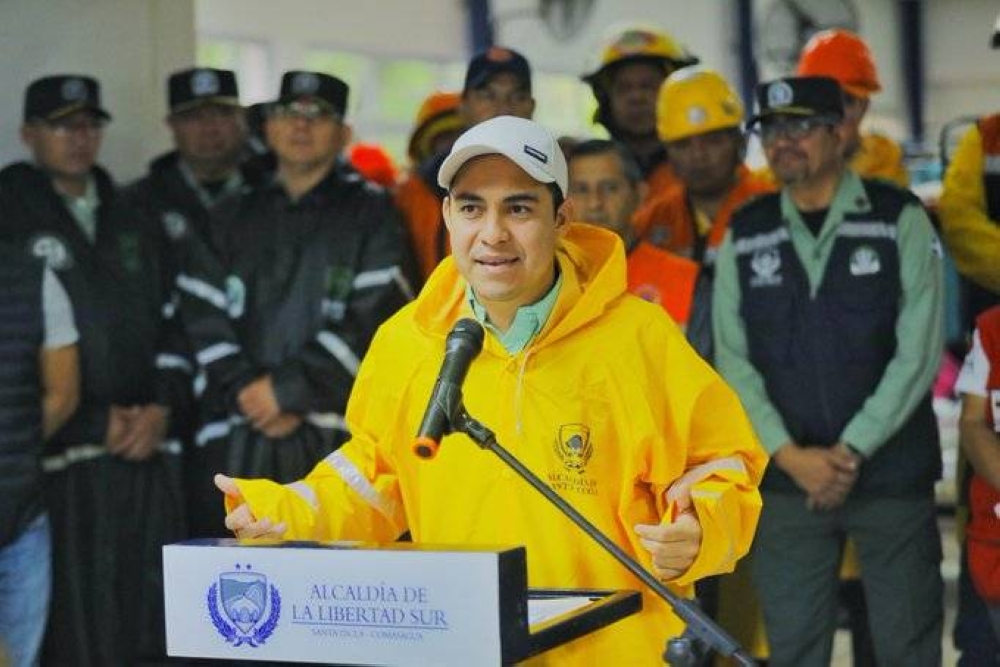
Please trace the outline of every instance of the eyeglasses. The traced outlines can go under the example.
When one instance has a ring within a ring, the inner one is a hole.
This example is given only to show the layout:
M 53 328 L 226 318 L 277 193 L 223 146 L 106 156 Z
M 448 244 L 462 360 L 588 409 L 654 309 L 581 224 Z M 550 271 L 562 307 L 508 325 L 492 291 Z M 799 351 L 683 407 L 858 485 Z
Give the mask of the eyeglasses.
M 41 124 L 56 136 L 65 137 L 73 135 L 92 135 L 97 133 L 102 130 L 105 124 L 103 120 L 96 118 L 91 119 L 85 119 L 63 120 L 62 119 L 41 121 Z
M 756 131 L 764 144 L 774 143 L 777 139 L 782 138 L 797 142 L 805 138 L 815 129 L 821 126 L 832 126 L 836 123 L 833 119 L 823 116 L 807 116 L 807 117 L 764 120 Z
M 340 120 L 340 115 L 327 105 L 316 101 L 294 101 L 283 104 L 278 104 L 273 106 L 270 111 L 271 118 L 283 118 L 287 119 L 302 118 L 310 121 L 322 119 L 329 119 Z

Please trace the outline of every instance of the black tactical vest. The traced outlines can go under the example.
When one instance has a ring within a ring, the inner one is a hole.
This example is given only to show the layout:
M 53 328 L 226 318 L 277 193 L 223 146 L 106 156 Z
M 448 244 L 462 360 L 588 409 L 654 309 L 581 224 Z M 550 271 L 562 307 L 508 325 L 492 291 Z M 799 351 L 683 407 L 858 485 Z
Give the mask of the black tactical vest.
M 787 223 L 782 218 L 778 193 L 759 198 L 740 211 L 731 226 L 741 293 L 741 314 L 745 325 L 750 360 L 763 377 L 769 398 L 780 414 L 792 439 L 799 445 L 829 447 L 837 443 L 844 428 L 874 392 L 896 350 L 896 328 L 901 290 L 896 222 L 903 208 L 916 200 L 909 193 L 885 184 L 864 180 L 864 186 L 873 210 L 847 214 L 840 226 L 816 296 L 811 298 L 807 274 L 793 247 Z M 936 423 L 929 392 L 902 427 L 862 466 L 855 492 L 900 494 L 926 491 L 940 475 L 941 463 Z M 789 476 L 775 466 L 769 466 L 762 487 L 774 491 L 792 491 L 798 488 Z
M 39 354 L 44 341 L 44 324 L 42 310 L 42 263 L 25 258 L 20 251 L 3 245 L 0 249 L 0 498 L 0 547 L 12 542 L 43 509 L 40 461 L 42 445 L 41 381 L 39 366 Z

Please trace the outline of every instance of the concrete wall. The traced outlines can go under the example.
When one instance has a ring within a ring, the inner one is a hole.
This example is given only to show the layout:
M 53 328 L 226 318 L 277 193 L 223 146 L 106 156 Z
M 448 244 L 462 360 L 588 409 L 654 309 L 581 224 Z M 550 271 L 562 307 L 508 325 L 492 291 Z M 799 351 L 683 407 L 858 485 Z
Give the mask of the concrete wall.
M 168 72 L 193 63 L 195 43 L 193 0 L 0 0 L 0 42 L 3 46 L 4 64 L 0 71 L 0 164 L 25 156 L 17 135 L 22 117 L 23 92 L 28 83 L 39 76 L 56 73 L 88 73 L 101 80 L 103 100 L 114 119 L 106 130 L 101 160 L 120 181 L 138 175 L 151 155 L 169 143 L 162 121 L 165 109 L 164 81 Z

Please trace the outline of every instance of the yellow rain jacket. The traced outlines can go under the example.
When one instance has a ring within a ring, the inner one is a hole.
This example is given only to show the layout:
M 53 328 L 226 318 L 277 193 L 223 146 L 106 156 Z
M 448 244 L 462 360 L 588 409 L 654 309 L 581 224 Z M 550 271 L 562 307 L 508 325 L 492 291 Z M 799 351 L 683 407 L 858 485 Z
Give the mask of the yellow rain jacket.
M 995 293 L 1000 293 L 1000 224 L 991 218 L 988 210 L 984 180 L 984 168 L 991 160 L 995 161 L 994 152 L 986 147 L 979 126 L 973 126 L 963 136 L 947 169 L 938 208 L 944 239 L 960 273 L 977 284 Z
M 689 491 L 703 530 L 702 549 L 689 571 L 669 585 L 681 595 L 690 596 L 695 579 L 731 570 L 750 545 L 762 503 L 757 488 L 767 459 L 734 392 L 692 349 L 662 308 L 626 293 L 626 259 L 620 241 L 611 232 L 588 225 L 571 225 L 557 255 L 563 284 L 548 322 L 524 351 L 511 356 L 490 333 L 463 386 L 467 412 L 495 431 L 499 442 L 628 553 L 650 568 L 650 558 L 632 529 L 638 523 L 669 522 L 674 495 Z M 346 415 L 353 439 L 317 465 L 303 481 L 285 487 L 267 480 L 239 480 L 240 490 L 255 515 L 288 522 L 287 539 L 353 539 L 393 541 L 408 529 L 415 542 L 525 545 L 530 587 L 642 589 L 641 583 L 493 455 L 460 434 L 444 437 L 438 457 L 429 461 L 416 458 L 411 446 L 442 361 L 445 338 L 457 319 L 471 315 L 462 280 L 450 256 L 435 270 L 419 297 L 382 325 L 361 367 Z M 665 640 L 682 632 L 683 624 L 658 597 L 643 590 L 643 612 L 533 659 L 530 664 L 575 665 L 660 665 Z M 575 449 L 567 445 L 575 435 L 588 444 Z

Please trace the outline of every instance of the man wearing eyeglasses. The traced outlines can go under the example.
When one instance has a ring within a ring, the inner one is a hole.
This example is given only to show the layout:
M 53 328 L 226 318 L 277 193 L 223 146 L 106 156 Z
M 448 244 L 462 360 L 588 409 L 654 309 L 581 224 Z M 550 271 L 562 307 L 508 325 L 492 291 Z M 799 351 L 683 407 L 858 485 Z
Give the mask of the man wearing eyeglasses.
M 844 540 L 849 537 L 856 543 L 869 605 L 875 652 L 880 664 L 937 665 L 941 661 L 942 597 L 940 537 L 937 529 L 933 487 L 942 467 L 929 391 L 942 347 L 941 250 L 925 211 L 911 193 L 885 182 L 863 179 L 845 166 L 842 93 L 836 81 L 821 76 L 779 79 L 757 87 L 759 112 L 749 123 L 757 126 L 769 164 L 782 186 L 781 192 L 758 197 L 735 214 L 717 260 L 713 318 L 717 367 L 740 395 L 772 460 L 763 482 L 764 510 L 751 554 L 754 580 L 763 607 L 773 665 L 829 665 L 837 607 L 838 572 Z
M 332 75 L 297 70 L 284 75 L 279 99 L 270 106 L 264 132 L 278 163 L 273 179 L 245 196 L 225 201 L 214 213 L 210 251 L 196 234 L 176 234 L 175 245 L 180 266 L 178 281 L 181 312 L 195 356 L 205 378 L 199 399 L 202 418 L 194 440 L 189 498 L 199 518 L 191 528 L 197 536 L 219 535 L 223 515 L 211 478 L 220 467 L 235 475 L 264 476 L 290 482 L 307 473 L 313 461 L 332 453 L 348 436 L 343 414 L 359 363 L 378 325 L 411 298 L 410 277 L 412 266 L 400 219 L 387 192 L 366 182 L 341 156 L 352 132 L 344 117 L 348 102 L 348 85 Z
M 81 389 L 78 410 L 50 439 L 41 459 L 53 537 L 53 598 L 42 663 L 86 665 L 131 664 L 164 656 L 162 586 L 158 582 L 161 544 L 183 538 L 183 498 L 176 491 L 180 485 L 180 452 L 171 423 L 173 375 L 155 366 L 157 357 L 171 352 L 162 345 L 167 329 L 161 314 L 165 297 L 159 269 L 160 256 L 135 211 L 126 204 L 107 173 L 96 162 L 109 114 L 102 106 L 98 81 L 85 75 L 55 75 L 33 81 L 26 90 L 21 136 L 33 159 L 7 166 L 0 174 L 0 233 L 24 254 L 42 259 L 66 287 L 79 334 Z

